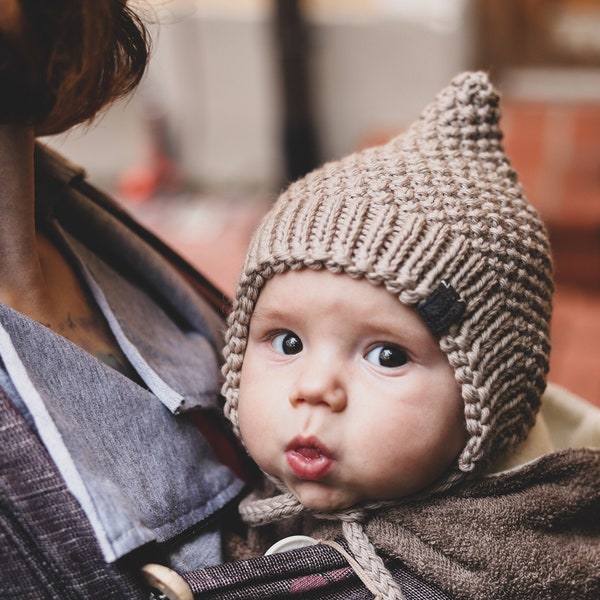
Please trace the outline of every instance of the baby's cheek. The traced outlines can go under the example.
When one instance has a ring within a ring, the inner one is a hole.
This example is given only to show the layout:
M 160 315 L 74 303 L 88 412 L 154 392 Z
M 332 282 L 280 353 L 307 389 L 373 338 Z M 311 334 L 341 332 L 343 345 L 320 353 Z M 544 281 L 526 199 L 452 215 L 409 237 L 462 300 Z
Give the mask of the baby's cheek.
M 242 399 L 242 395 L 241 393 L 238 402 L 238 423 L 242 439 L 245 445 L 248 446 L 248 443 L 252 443 L 253 434 L 254 428 L 253 424 L 252 413 L 247 410 L 247 403 Z
M 246 425 L 246 433 L 242 432 L 242 437 L 247 451 L 252 459 L 262 471 L 272 476 L 279 477 L 283 477 L 283 454 L 279 450 L 271 427 L 265 427 L 264 422 L 252 426 Z
M 251 403 L 244 401 L 241 394 L 238 404 L 238 409 L 239 427 L 243 443 L 248 451 L 255 461 L 260 453 L 260 441 L 263 437 L 265 424 L 263 419 L 258 410 L 253 410 Z
M 243 368 L 239 385 L 237 406 L 238 418 L 238 424 L 244 443 L 247 443 L 247 439 L 254 429 L 254 421 L 257 413 L 261 408 L 254 406 L 255 402 L 254 386 L 252 385 L 252 381 Z

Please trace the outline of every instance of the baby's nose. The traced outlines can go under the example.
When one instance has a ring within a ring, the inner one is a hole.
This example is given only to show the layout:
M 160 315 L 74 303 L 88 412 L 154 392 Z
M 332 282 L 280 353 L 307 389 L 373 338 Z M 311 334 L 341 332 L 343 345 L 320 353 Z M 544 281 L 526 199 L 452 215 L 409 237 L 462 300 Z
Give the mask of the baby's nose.
M 316 405 L 322 404 L 330 407 L 332 411 L 337 412 L 344 410 L 347 404 L 347 395 L 344 386 L 338 377 L 334 376 L 316 373 L 307 373 L 300 377 L 292 389 L 289 396 L 289 400 L 292 406 L 297 406 L 302 403 L 306 403 Z

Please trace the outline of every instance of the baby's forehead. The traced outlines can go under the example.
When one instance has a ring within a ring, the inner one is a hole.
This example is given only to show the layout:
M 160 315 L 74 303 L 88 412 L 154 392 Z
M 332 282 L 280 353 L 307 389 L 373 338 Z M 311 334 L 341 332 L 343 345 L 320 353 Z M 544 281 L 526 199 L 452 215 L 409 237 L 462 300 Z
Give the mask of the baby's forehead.
M 397 296 L 388 291 L 383 285 L 372 283 L 362 276 L 352 275 L 340 269 L 330 270 L 326 267 L 318 268 L 305 267 L 300 269 L 288 269 L 269 278 L 263 285 L 257 300 L 257 305 L 285 299 L 291 304 L 296 298 L 313 299 L 322 303 L 326 299 L 338 298 L 341 306 L 345 303 L 350 304 L 354 301 L 359 302 L 367 298 L 379 305 L 384 303 L 391 307 L 401 303 Z
M 288 270 L 267 280 L 263 286 L 253 311 L 252 320 L 261 321 L 301 318 L 314 315 L 324 318 L 338 318 L 350 324 L 356 325 L 362 322 L 367 326 L 380 329 L 406 327 L 419 331 L 427 326 L 414 308 L 401 302 L 398 297 L 383 286 L 372 283 L 363 277 L 354 277 L 344 272 L 332 272 L 326 269 L 303 268 L 299 270 Z

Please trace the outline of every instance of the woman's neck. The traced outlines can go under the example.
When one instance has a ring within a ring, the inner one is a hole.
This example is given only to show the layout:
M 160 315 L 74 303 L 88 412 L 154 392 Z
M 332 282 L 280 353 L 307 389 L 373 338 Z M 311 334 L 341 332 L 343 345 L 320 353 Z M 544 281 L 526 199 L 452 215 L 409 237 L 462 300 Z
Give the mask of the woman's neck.
M 10 124 L 0 126 L 0 257 L 0 301 L 28 313 L 27 305 L 38 305 L 43 294 L 44 281 L 39 261 L 35 227 L 34 182 L 34 137 L 33 128 Z
M 1 244 L 9 239 L 14 239 L 13 224 L 16 221 L 30 229 L 33 227 L 34 209 L 34 136 L 32 128 L 28 127 L 9 124 L 0 126 L 0 207 L 3 217 L 0 223 Z
M 30 128 L 0 125 L 0 302 L 43 324 L 134 380 L 140 382 L 139 378 L 125 357 L 97 305 L 65 257 L 49 238 L 35 229 L 34 156 L 34 134 Z

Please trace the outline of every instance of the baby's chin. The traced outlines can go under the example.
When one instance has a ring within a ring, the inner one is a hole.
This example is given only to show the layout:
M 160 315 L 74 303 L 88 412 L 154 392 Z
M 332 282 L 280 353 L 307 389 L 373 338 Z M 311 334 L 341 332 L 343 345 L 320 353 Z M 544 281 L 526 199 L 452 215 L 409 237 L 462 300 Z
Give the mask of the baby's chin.
M 290 490 L 306 509 L 317 512 L 331 512 L 350 508 L 360 502 L 362 498 L 344 491 L 311 482 L 304 482 Z

